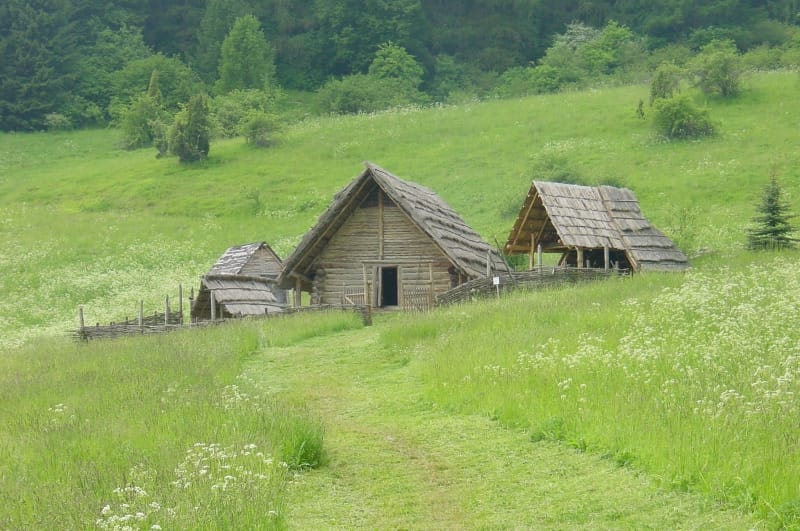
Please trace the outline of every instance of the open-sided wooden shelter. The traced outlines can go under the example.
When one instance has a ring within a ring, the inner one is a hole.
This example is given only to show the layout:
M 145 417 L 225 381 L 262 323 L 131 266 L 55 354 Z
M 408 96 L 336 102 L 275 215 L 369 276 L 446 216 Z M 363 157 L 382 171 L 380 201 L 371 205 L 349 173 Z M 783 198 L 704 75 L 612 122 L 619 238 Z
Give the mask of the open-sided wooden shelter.
M 199 293 L 192 303 L 191 314 L 193 320 L 198 320 L 259 315 L 284 311 L 287 303 L 286 291 L 277 286 L 277 278 L 282 268 L 282 262 L 276 253 L 264 241 L 231 247 L 219 258 L 206 275 L 202 277 Z
M 685 270 L 688 266 L 688 259 L 666 236 L 651 225 L 641 212 L 638 201 L 633 192 L 627 189 L 608 186 L 593 187 L 540 181 L 533 182 L 504 248 L 506 254 L 528 254 L 530 267 L 534 266 L 534 257 L 541 245 L 541 252 L 562 253 L 561 264 L 582 267 L 619 267 L 635 271 L 652 270 Z
M 331 205 L 305 235 L 292 255 L 286 259 L 279 281 L 282 287 L 295 289 L 295 304 L 300 305 L 300 291 L 311 292 L 311 304 L 354 304 L 378 307 L 412 307 L 431 302 L 436 295 L 471 279 L 490 274 L 505 267 L 502 257 L 472 229 L 438 196 L 427 188 L 401 179 L 372 163 L 365 163 L 366 169 L 335 196 Z

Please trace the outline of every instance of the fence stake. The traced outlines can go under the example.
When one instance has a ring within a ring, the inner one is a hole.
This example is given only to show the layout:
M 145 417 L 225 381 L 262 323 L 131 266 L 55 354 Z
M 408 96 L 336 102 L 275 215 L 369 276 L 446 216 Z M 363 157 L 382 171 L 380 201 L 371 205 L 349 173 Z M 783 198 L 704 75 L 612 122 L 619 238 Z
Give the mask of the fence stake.
M 143 318 L 144 320 L 143 313 L 143 300 L 140 300 L 138 316 L 138 325 L 143 328 Z
M 180 324 L 183 324 L 183 295 L 182 284 L 179 284 L 179 301 L 180 309 L 179 307 Z
M 84 314 L 84 310 L 82 306 L 80 306 L 79 309 L 79 319 L 80 329 L 82 333 L 85 327 Z
M 169 301 L 169 296 L 167 295 L 165 299 L 165 313 L 164 322 L 165 326 L 169 325 L 169 316 L 170 312 Z

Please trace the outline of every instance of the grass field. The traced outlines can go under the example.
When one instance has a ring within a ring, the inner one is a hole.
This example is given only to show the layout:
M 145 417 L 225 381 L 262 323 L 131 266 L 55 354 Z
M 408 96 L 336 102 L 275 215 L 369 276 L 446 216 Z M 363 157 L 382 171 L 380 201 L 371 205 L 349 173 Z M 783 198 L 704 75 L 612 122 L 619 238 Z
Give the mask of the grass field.
M 285 127 L 274 147 L 258 151 L 237 140 L 213 143 L 209 161 L 187 167 L 144 151 L 120 152 L 115 130 L 0 136 L 0 347 L 0 422 L 11 427 L 0 438 L 0 528 L 117 526 L 210 527 L 265 522 L 264 527 L 593 528 L 800 528 L 799 418 L 800 364 L 798 253 L 747 253 L 744 233 L 768 176 L 777 175 L 795 211 L 799 194 L 797 72 L 777 72 L 746 77 L 743 95 L 734 100 L 703 99 L 719 128 L 718 136 L 692 142 L 664 142 L 634 112 L 646 85 L 347 117 L 313 118 Z M 647 275 L 623 281 L 522 295 L 418 315 L 380 316 L 370 330 L 345 317 L 301 318 L 111 343 L 72 346 L 64 337 L 82 304 L 89 323 L 133 316 L 143 298 L 146 311 L 160 310 L 165 294 L 175 301 L 179 282 L 187 291 L 229 245 L 266 240 L 285 257 L 341 187 L 361 171 L 364 159 L 434 189 L 488 240 L 503 243 L 532 180 L 563 171 L 587 184 L 606 182 L 633 188 L 646 215 L 693 257 L 693 271 L 684 275 Z M 304 441 L 322 441 L 326 456 L 317 470 L 298 472 Z M 222 467 L 241 467 L 250 480 L 226 483 Z M 260 500 L 257 510 L 237 499 L 244 495 Z

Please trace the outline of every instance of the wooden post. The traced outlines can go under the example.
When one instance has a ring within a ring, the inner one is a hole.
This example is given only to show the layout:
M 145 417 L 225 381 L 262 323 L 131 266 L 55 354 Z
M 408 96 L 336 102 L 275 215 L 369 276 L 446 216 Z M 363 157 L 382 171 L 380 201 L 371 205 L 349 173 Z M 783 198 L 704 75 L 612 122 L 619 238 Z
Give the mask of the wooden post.
M 143 318 L 144 320 L 143 313 L 143 300 L 140 300 L 138 315 L 138 324 L 141 328 L 143 325 Z
M 167 295 L 165 299 L 165 311 L 164 322 L 165 326 L 169 325 L 170 306 L 169 305 L 169 296 Z
M 535 240 L 535 236 L 532 232 L 531 237 L 531 245 L 529 257 L 529 270 L 533 270 L 534 268 L 534 254 L 536 250 Z
M 214 293 L 212 290 L 209 290 L 210 304 L 210 313 L 211 321 L 215 321 L 216 319 L 216 303 Z
M 301 281 L 300 277 L 296 277 L 295 282 L 294 303 L 294 307 L 298 309 L 301 305 Z
M 363 280 L 364 298 L 364 304 L 368 307 L 370 303 L 369 292 L 369 284 L 367 278 L 367 271 L 366 264 L 362 262 L 362 276 Z
M 194 297 L 194 290 L 193 285 L 190 290 L 190 293 L 188 301 L 190 312 L 190 322 L 194 322 L 194 320 L 192 316 L 191 317 L 191 312 L 193 307 Z
M 576 247 L 577 257 L 577 267 L 579 268 L 583 268 L 584 266 L 584 252 L 583 248 L 579 247 L 577 249 Z
M 84 332 L 83 331 L 85 327 L 84 314 L 84 310 L 82 306 L 79 306 L 79 323 L 81 332 Z
M 182 284 L 179 284 L 179 310 L 180 324 L 183 324 L 183 295 Z
M 491 250 L 487 250 L 486 263 L 486 276 L 487 278 L 491 277 Z
M 610 269 L 610 250 L 608 245 L 604 245 L 604 270 L 607 271 Z
M 541 242 L 537 247 L 537 259 L 539 271 L 541 274 L 542 270 L 542 252 L 543 254 Z

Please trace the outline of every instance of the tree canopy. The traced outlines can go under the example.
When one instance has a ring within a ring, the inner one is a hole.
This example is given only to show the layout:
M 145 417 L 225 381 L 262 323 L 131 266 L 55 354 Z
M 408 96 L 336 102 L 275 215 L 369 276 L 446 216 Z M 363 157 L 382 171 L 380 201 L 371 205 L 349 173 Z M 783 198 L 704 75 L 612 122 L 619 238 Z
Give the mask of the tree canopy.
M 251 88 L 255 84 L 244 66 L 263 61 L 271 81 L 285 88 L 314 91 L 333 79 L 367 74 L 379 51 L 391 62 L 390 51 L 404 50 L 422 70 L 419 89 L 438 99 L 463 89 L 484 90 L 508 71 L 512 83 L 528 77 L 540 91 L 580 81 L 582 76 L 619 74 L 640 55 L 674 43 L 705 56 L 693 71 L 703 89 L 724 94 L 734 93 L 737 87 L 722 83 L 734 80 L 738 54 L 760 45 L 781 46 L 786 57 L 800 57 L 800 22 L 796 0 L 743 1 L 709 0 L 705 2 L 624 0 L 569 0 L 565 2 L 468 0 L 180 0 L 173 2 L 120 0 L 6 0 L 0 4 L 0 130 L 30 130 L 45 127 L 48 113 L 60 113 L 77 125 L 114 117 L 113 107 L 128 105 L 146 86 L 148 76 L 157 66 L 166 107 L 189 100 L 180 87 L 192 86 L 191 94 L 219 85 L 225 88 Z M 223 61 L 225 40 L 235 38 L 234 25 L 249 16 L 249 35 L 259 40 L 252 55 L 245 55 L 245 39 L 229 43 L 229 53 L 247 60 L 236 73 L 236 58 Z M 542 68 L 535 72 L 520 70 L 536 65 Z M 718 42 L 731 43 L 727 49 L 716 48 Z

